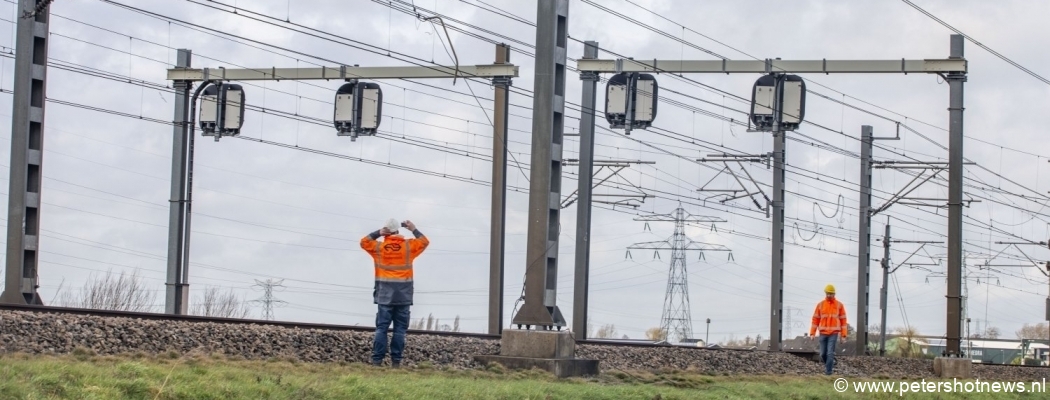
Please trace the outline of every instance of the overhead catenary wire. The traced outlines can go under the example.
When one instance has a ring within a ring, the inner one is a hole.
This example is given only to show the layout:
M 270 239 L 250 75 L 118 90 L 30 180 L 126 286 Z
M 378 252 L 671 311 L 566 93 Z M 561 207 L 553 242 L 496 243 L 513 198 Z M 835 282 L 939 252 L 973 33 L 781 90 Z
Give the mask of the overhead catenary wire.
M 962 31 L 949 24 L 936 16 L 920 7 L 911 1 L 907 0 L 901 0 L 906 4 L 917 10 L 923 14 L 956 33 L 964 37 L 971 42 L 1011 65 L 1031 76 L 1037 79 L 1045 84 L 1050 85 L 1050 80 L 1042 76 L 1014 61 L 976 40 Z
M 843 133 L 835 131 L 840 134 L 844 134 Z M 854 138 L 853 138 L 855 140 L 859 140 Z M 105 0 L 103 1 L 107 1 L 109 0 Z M 827 129 L 830 130 L 832 129 Z M 834 131 L 833 129 L 832 131 Z

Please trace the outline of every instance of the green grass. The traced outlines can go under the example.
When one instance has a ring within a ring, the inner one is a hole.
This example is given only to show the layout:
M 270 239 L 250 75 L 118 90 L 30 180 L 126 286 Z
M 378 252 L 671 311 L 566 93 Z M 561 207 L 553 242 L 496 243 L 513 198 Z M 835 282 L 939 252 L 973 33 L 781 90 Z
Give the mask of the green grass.
M 174 354 L 152 357 L 141 354 L 124 356 L 96 356 L 86 350 L 64 356 L 33 356 L 21 354 L 0 355 L 0 399 L 361 399 L 732 399 L 741 398 L 820 399 L 857 397 L 851 393 L 839 394 L 831 388 L 834 377 L 760 376 L 711 376 L 688 372 L 668 371 L 655 373 L 635 371 L 609 371 L 596 378 L 559 380 L 539 371 L 507 371 L 495 365 L 481 370 L 455 370 L 424 365 L 396 370 L 359 364 L 314 364 L 285 361 L 255 361 L 233 360 L 218 356 L 180 357 Z M 986 399 L 1017 398 L 1035 398 L 1046 395 L 1042 393 L 1029 397 L 994 394 L 959 397 Z M 954 394 L 906 395 L 902 398 L 953 398 Z M 875 398 L 901 398 L 895 394 L 879 394 Z

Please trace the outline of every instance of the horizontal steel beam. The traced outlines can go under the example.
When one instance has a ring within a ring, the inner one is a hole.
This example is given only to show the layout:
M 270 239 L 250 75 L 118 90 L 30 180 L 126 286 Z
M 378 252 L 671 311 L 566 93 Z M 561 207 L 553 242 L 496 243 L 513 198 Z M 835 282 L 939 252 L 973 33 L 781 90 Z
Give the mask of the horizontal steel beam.
M 763 158 L 772 156 L 769 153 L 765 154 L 739 154 L 717 153 L 709 154 L 708 153 L 708 157 L 712 157 L 717 158 L 717 157 L 730 158 Z
M 873 168 L 878 169 L 897 169 L 901 170 L 910 169 L 918 169 L 945 170 L 949 168 L 946 166 L 935 166 L 905 165 L 901 166 L 887 165 L 873 165 Z
M 914 161 L 894 161 L 872 161 L 872 163 L 877 164 L 884 164 L 891 165 L 889 164 L 898 165 L 947 165 L 949 162 L 936 162 Z
M 763 162 L 767 160 L 764 158 L 746 158 L 734 157 L 732 158 L 704 158 L 696 159 L 696 161 L 703 162 Z
M 244 69 L 209 68 L 198 69 L 190 68 L 168 68 L 167 80 L 199 81 L 216 80 L 239 81 L 280 80 L 319 80 L 342 79 L 412 79 L 470 77 L 492 78 L 497 77 L 517 77 L 519 67 L 511 64 L 494 64 L 490 65 L 460 66 L 458 70 L 453 66 L 432 66 L 356 67 L 347 66 L 304 68 L 266 68 Z
M 627 59 L 587 60 L 581 59 L 577 61 L 577 69 L 582 72 L 612 73 L 627 72 L 706 73 L 829 73 L 967 73 L 967 61 L 963 59 L 895 60 L 637 60 Z
M 655 164 L 655 161 L 633 160 L 620 160 L 612 159 L 604 160 L 596 159 L 591 162 L 598 163 L 623 164 Z M 581 160 L 573 158 L 569 158 L 564 160 L 564 164 L 577 163 Z

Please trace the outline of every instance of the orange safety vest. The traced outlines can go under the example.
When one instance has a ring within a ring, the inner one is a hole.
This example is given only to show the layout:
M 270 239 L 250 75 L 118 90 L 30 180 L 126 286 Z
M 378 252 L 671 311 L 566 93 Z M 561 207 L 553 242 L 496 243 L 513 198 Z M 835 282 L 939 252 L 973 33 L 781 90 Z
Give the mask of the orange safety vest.
M 376 240 L 370 235 L 362 238 L 360 244 L 362 249 L 369 252 L 374 262 L 375 283 L 374 300 L 375 304 L 392 305 L 399 305 L 412 304 L 413 298 L 413 262 L 426 248 L 429 244 L 429 238 L 420 234 L 418 238 L 406 239 L 400 235 L 388 235 L 381 241 Z
M 826 298 L 818 303 L 813 316 L 809 335 L 813 337 L 819 328 L 820 335 L 832 335 L 838 333 L 844 338 L 847 337 L 847 319 L 844 305 L 836 299 L 829 302 Z

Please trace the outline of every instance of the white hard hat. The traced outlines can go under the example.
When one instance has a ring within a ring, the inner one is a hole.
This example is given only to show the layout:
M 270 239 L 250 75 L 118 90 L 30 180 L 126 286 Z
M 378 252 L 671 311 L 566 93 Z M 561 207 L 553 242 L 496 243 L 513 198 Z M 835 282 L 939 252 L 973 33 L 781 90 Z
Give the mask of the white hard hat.
M 396 219 L 390 218 L 386 223 L 384 227 L 389 231 L 392 232 L 398 231 L 400 224 Z

